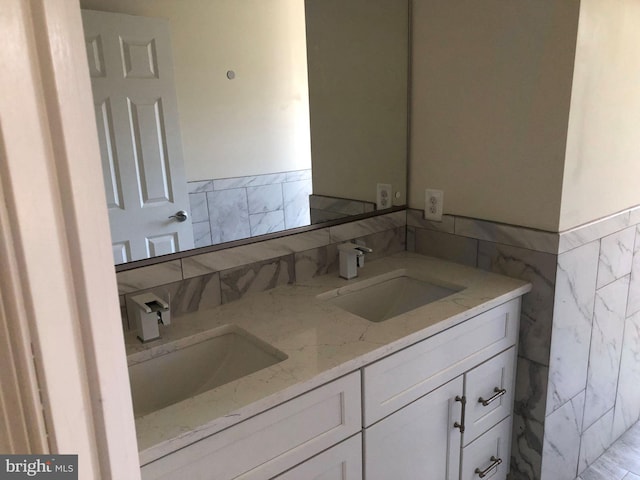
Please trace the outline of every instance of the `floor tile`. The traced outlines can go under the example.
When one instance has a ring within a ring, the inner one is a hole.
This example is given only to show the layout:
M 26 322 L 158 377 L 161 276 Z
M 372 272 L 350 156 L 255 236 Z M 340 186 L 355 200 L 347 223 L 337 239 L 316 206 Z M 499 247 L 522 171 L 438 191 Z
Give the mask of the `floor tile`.
M 632 427 L 615 442 L 590 467 L 580 474 L 575 480 L 640 480 L 640 421 Z
M 622 480 L 629 471 L 623 468 L 610 459 L 605 454 L 597 460 L 586 470 L 580 475 L 581 480 Z

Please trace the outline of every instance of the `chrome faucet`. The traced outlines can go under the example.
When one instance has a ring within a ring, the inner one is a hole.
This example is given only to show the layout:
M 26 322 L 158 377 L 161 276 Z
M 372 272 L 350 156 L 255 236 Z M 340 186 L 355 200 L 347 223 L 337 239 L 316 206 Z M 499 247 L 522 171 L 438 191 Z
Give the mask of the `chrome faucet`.
M 346 243 L 343 243 L 338 246 L 339 253 L 340 277 L 347 279 L 351 279 L 357 277 L 358 273 L 357 269 L 364 266 L 365 253 L 373 253 L 372 249 L 360 244 L 351 242 Z
M 159 297 L 152 293 L 145 293 L 130 298 L 130 304 L 133 308 L 128 311 L 133 314 L 137 331 L 138 333 L 137 338 L 144 343 L 160 338 L 159 324 L 170 325 L 170 311 L 169 304 Z

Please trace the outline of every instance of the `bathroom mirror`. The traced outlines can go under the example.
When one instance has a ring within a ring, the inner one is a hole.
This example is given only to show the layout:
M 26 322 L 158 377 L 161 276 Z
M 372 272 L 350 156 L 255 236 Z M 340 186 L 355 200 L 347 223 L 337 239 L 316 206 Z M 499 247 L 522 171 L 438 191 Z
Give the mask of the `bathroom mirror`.
M 264 235 L 375 211 L 379 183 L 392 185 L 384 194 L 385 207 L 406 205 L 409 8 L 407 0 L 80 0 L 91 76 L 116 265 L 137 260 Z

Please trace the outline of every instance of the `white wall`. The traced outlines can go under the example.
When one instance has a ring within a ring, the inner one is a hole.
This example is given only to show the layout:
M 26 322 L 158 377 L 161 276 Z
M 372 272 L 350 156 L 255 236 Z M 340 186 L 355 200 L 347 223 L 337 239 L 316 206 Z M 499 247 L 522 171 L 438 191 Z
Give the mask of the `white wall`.
M 562 198 L 560 229 L 564 230 L 633 206 L 640 204 L 640 3 L 636 0 L 582 0 L 581 4 L 577 46 Z
M 306 0 L 312 138 L 313 192 L 319 194 L 376 202 L 376 183 L 390 183 L 401 196 L 393 201 L 397 205 L 406 204 L 407 121 L 408 41 L 408 0 Z
M 424 189 L 428 187 L 441 189 L 445 191 L 444 212 L 553 231 L 557 231 L 559 223 L 565 148 L 578 17 L 579 2 L 550 0 L 487 0 L 480 2 L 473 0 L 413 0 L 413 42 L 409 205 L 414 208 L 424 208 Z
M 251 175 L 311 168 L 304 10 L 304 0 L 81 0 L 82 8 L 164 18 L 170 21 L 177 94 L 187 179 L 193 180 Z M 235 70 L 235 80 L 227 80 L 226 70 Z

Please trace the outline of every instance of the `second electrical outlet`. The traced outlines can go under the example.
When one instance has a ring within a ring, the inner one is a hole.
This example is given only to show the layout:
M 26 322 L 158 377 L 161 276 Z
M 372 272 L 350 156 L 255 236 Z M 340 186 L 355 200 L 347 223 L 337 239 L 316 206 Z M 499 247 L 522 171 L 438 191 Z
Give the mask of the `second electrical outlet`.
M 427 189 L 425 191 L 425 203 L 424 218 L 427 220 L 438 221 L 442 221 L 443 209 L 443 190 Z
M 376 199 L 377 209 L 380 210 L 390 208 L 392 205 L 392 184 L 377 183 L 377 194 Z

